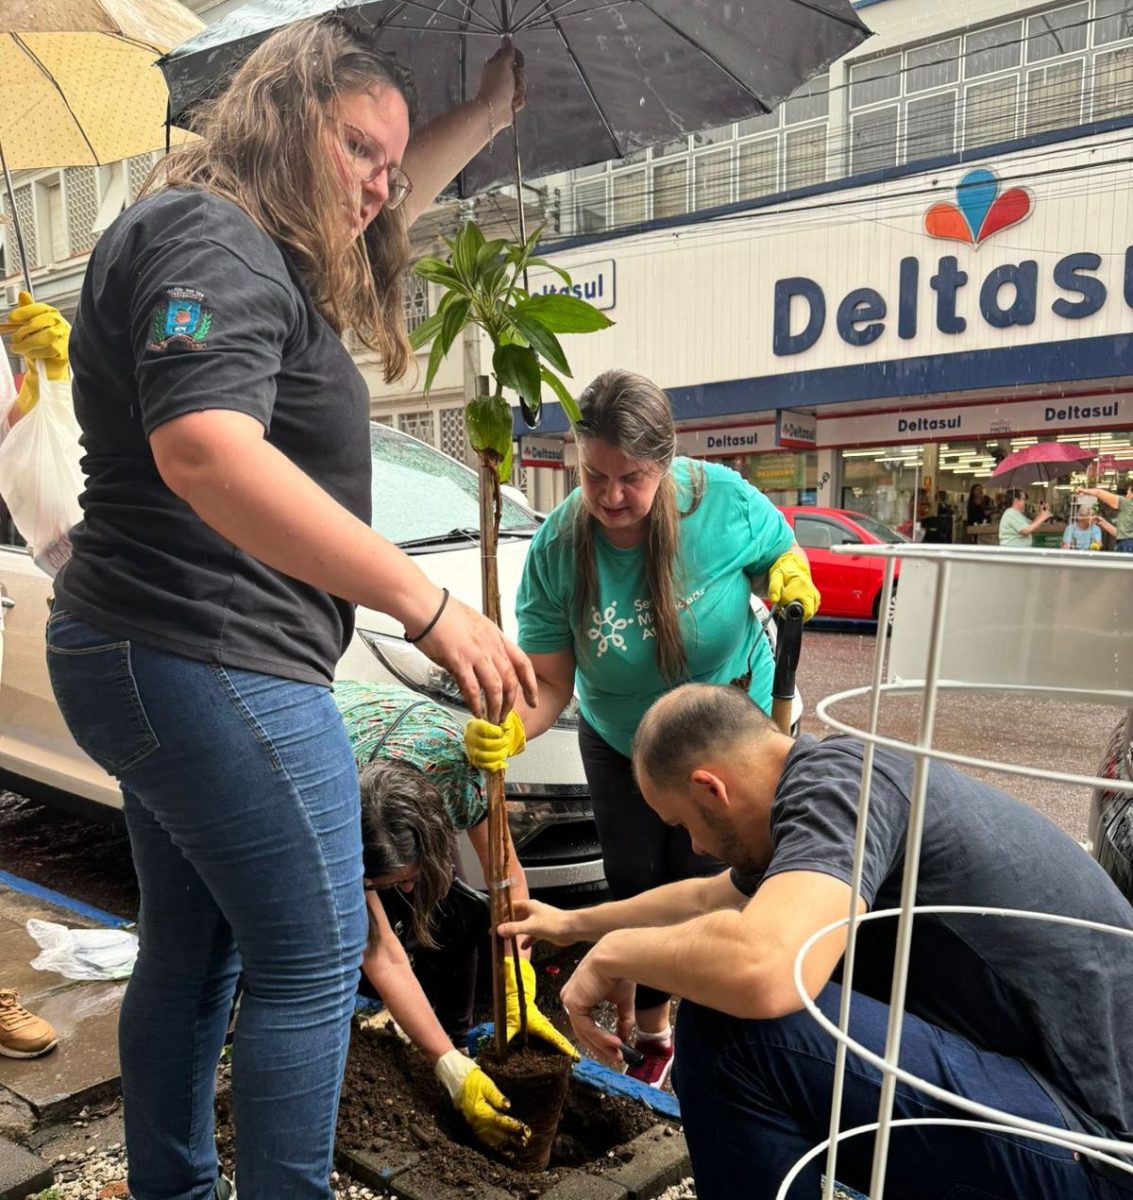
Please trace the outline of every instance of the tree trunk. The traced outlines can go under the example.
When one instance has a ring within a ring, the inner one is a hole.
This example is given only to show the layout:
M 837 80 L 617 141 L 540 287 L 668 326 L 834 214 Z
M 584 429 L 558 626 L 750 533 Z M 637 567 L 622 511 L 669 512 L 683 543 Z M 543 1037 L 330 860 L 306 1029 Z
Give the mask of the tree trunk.
M 495 1050 L 501 1062 L 507 1054 L 505 957 L 507 948 L 497 933 L 500 924 L 513 918 L 513 908 L 510 887 L 509 844 L 504 786 L 505 771 L 486 771 L 488 806 L 489 860 L 489 885 L 493 981 L 493 1017 L 495 1025 Z M 482 584 L 482 605 L 485 615 L 502 628 L 497 553 L 500 513 L 500 494 L 496 455 L 490 451 L 480 451 L 479 490 Z M 519 968 L 518 941 L 512 939 L 520 1017 L 519 1044 L 525 1046 L 527 1039 L 525 998 Z

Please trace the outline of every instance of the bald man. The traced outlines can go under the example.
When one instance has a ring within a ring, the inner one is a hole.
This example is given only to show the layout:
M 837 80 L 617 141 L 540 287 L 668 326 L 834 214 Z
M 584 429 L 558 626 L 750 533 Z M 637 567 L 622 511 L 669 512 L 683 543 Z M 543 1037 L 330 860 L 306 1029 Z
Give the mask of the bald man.
M 518 920 L 500 931 L 556 942 L 596 941 L 561 994 L 578 1037 L 602 1058 L 618 1059 L 617 1041 L 632 1034 L 634 982 L 680 995 L 674 1076 L 700 1200 L 772 1200 L 790 1167 L 828 1134 L 835 1043 L 803 1009 L 791 975 L 797 953 L 813 932 L 847 917 L 864 745 L 849 737 L 787 739 L 738 689 L 688 684 L 666 695 L 646 714 L 634 742 L 633 762 L 644 798 L 665 822 L 687 829 L 695 848 L 729 863 L 730 870 L 708 879 L 691 879 L 588 910 L 564 912 L 531 900 L 518 904 Z M 1133 1043 L 1126 1017 L 1133 990 L 1133 939 L 1038 921 L 934 913 L 917 918 L 911 956 L 901 1061 L 905 1069 L 949 1091 L 1061 1129 L 1133 1141 Z M 1063 914 L 1133 931 L 1133 910 L 1103 870 L 1071 839 L 1027 805 L 939 763 L 930 768 L 917 903 L 1021 909 Z M 1067 1148 L 955 1128 L 919 1126 L 893 1130 L 885 1200 L 981 1200 L 985 1197 L 1115 1200 L 1133 1195 L 1133 1174 L 1093 1165 Z M 860 911 L 898 905 L 914 771 L 911 757 L 876 750 Z M 857 1042 L 884 1053 L 896 918 L 867 922 L 859 934 L 850 1030 Z M 804 961 L 804 987 L 833 1021 L 840 1006 L 844 927 L 818 941 Z M 842 1129 L 876 1121 L 880 1084 L 877 1070 L 849 1056 Z M 842 1146 L 838 1178 L 861 1189 L 868 1188 L 873 1139 L 860 1136 Z M 957 1117 L 963 1113 L 899 1084 L 895 1117 Z M 790 1196 L 817 1197 L 822 1156 L 801 1174 Z M 594 1010 L 607 999 L 618 1008 L 618 1037 L 595 1024 Z

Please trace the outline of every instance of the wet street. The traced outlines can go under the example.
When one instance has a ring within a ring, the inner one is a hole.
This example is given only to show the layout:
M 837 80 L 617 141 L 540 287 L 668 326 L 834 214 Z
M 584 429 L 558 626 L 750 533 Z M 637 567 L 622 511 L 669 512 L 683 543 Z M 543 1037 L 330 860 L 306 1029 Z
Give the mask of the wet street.
M 0 869 L 121 916 L 136 917 L 137 896 L 125 833 L 120 827 L 75 818 L 30 803 L 8 793 L 0 797 Z M 1113 708 L 986 696 L 979 697 L 951 696 L 940 699 L 936 724 L 938 744 L 948 749 L 1033 766 L 1059 765 L 1064 770 L 1093 774 L 1118 715 Z M 860 632 L 827 632 L 808 629 L 804 635 L 798 681 L 806 705 L 802 731 L 821 736 L 827 731 L 814 712 L 822 697 L 869 683 L 875 642 L 871 628 Z M 973 772 L 1034 805 L 1079 841 L 1085 837 L 1089 797 L 1088 790 L 989 772 Z M 908 741 L 915 739 L 920 709 L 918 697 L 889 698 L 882 706 L 881 732 Z M 864 699 L 843 703 L 836 711 L 846 722 L 864 727 L 869 703 Z

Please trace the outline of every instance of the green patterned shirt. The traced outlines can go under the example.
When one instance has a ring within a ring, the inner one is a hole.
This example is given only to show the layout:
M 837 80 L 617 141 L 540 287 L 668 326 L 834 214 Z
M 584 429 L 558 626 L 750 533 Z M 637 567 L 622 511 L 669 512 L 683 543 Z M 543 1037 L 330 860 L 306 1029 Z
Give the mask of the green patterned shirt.
M 461 833 L 484 820 L 488 808 L 481 772 L 466 760 L 463 743 L 463 725 L 449 710 L 399 685 L 337 680 L 333 696 L 343 719 L 360 770 L 376 756 L 404 762 L 424 772 L 439 790 L 454 828 Z

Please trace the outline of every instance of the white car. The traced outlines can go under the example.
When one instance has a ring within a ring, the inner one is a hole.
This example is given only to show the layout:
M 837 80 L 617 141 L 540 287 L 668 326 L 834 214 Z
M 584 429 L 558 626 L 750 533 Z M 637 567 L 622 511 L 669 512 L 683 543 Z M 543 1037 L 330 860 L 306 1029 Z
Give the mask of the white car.
M 73 741 L 56 706 L 46 670 L 44 636 L 51 582 L 21 546 L 3 545 L 0 554 L 0 787 L 82 814 L 122 808 L 117 783 L 84 754 Z M 431 579 L 477 609 L 481 600 L 476 472 L 428 445 L 382 424 L 371 424 L 374 528 L 412 554 Z M 533 891 L 596 890 L 604 885 L 603 866 L 577 742 L 577 716 L 573 704 L 552 729 L 533 741 L 508 769 L 509 822 Z M 356 633 L 337 669 L 338 678 L 399 682 L 466 715 L 453 680 L 403 639 L 401 625 L 385 614 L 358 608 Z M 514 641 L 516 635 L 515 598 L 527 549 L 542 518 L 507 495 L 503 497 L 498 563 L 505 630 Z M 481 883 L 474 856 L 464 855 L 472 883 Z

